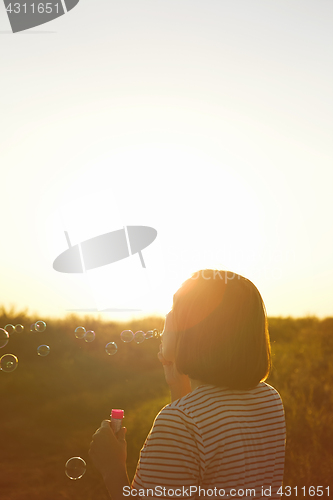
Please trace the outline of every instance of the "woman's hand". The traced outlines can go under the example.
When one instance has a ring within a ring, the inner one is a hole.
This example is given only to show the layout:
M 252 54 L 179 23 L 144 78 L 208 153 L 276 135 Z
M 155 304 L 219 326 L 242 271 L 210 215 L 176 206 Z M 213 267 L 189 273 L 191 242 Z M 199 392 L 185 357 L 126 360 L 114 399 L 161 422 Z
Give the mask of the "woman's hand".
M 190 380 L 188 376 L 183 374 L 179 373 L 173 361 L 169 361 L 165 359 L 162 353 L 162 344 L 160 344 L 159 352 L 158 352 L 157 356 L 163 367 L 166 381 L 170 388 L 172 401 L 180 398 L 191 392 Z
M 111 428 L 109 420 L 104 420 L 99 428 L 94 434 L 90 444 L 89 455 L 97 469 L 101 473 L 112 498 L 117 498 L 122 491 L 123 486 L 129 485 L 126 468 L 127 448 L 127 444 L 125 439 L 126 427 L 121 428 L 116 436 Z

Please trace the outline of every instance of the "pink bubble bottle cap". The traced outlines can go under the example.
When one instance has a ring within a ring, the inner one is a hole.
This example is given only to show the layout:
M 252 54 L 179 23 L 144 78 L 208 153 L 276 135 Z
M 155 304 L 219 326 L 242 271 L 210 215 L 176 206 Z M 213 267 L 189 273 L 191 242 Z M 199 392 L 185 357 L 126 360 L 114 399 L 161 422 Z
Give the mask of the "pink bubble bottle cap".
M 112 419 L 122 419 L 124 416 L 124 410 L 118 409 L 112 409 L 111 416 Z

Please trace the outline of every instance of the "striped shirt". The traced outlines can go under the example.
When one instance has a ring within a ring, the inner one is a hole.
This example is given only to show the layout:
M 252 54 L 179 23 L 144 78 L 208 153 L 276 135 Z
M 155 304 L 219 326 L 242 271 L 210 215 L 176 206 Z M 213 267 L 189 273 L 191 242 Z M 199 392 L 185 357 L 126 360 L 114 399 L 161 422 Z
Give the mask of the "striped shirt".
M 180 498 L 200 498 L 206 496 L 217 498 L 229 497 L 234 499 L 251 497 L 275 500 L 282 496 L 276 492 L 282 486 L 285 451 L 285 419 L 282 401 L 277 391 L 267 383 L 259 383 L 254 389 L 246 391 L 231 390 L 210 385 L 201 385 L 185 396 L 164 407 L 157 416 L 141 451 L 138 465 L 132 486 L 142 496 L 153 498 L 169 497 Z

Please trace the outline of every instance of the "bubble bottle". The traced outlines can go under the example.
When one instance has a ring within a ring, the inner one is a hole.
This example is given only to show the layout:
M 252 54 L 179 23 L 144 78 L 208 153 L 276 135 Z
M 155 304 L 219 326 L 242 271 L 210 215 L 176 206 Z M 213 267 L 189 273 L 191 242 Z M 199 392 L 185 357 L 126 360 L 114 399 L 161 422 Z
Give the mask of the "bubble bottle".
M 112 409 L 111 416 L 111 427 L 115 435 L 121 428 L 122 426 L 122 420 L 124 416 L 124 410 L 118 409 Z

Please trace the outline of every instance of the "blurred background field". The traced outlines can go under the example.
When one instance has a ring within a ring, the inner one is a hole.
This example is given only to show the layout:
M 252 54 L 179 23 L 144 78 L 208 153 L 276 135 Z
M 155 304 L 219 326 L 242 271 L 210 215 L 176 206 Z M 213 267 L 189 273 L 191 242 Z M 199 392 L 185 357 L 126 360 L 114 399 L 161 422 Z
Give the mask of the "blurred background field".
M 121 341 L 120 334 L 124 329 L 138 330 L 163 329 L 164 318 L 152 317 L 125 323 L 108 322 L 90 317 L 79 319 L 73 315 L 61 320 L 31 317 L 25 312 L 19 313 L 2 309 L 0 313 L 0 328 L 9 323 L 24 325 L 24 332 L 12 334 L 7 345 L 0 350 L 0 356 L 8 353 L 15 354 L 19 360 L 17 369 L 10 373 L 0 372 L 0 497 L 9 500 L 102 500 L 109 498 L 100 476 L 89 460 L 88 451 L 91 437 L 103 419 L 108 418 L 112 408 L 122 408 L 125 412 L 124 424 L 127 428 L 128 456 L 128 471 L 131 480 L 134 474 L 140 450 L 159 410 L 170 402 L 169 393 L 157 355 L 160 340 L 151 338 L 138 345 L 133 341 L 126 344 Z M 314 317 L 290 318 L 269 318 L 273 365 L 271 374 L 267 382 L 275 387 L 281 395 L 284 403 L 287 427 L 287 441 L 284 486 L 333 486 L 333 318 L 319 319 Z M 65 462 L 73 456 L 81 456 L 87 463 L 87 471 L 80 480 L 72 481 L 65 475 Z M 75 338 L 74 329 L 81 325 L 96 332 L 96 339 L 91 343 Z M 48 325 L 44 332 L 30 331 L 30 324 L 43 319 Z M 115 355 L 109 356 L 105 351 L 105 344 L 115 341 L 119 349 Z M 50 354 L 45 357 L 37 356 L 37 347 L 42 343 L 50 346 Z

